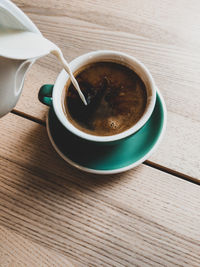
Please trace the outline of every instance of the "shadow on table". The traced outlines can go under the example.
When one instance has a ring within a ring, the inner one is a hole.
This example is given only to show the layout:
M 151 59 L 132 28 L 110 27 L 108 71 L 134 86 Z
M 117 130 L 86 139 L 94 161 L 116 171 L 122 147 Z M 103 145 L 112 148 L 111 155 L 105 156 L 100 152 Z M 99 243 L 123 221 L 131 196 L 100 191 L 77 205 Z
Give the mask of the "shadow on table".
M 100 253 L 104 248 L 104 240 L 105 236 L 110 235 L 111 228 L 124 223 L 119 213 L 124 213 L 129 214 L 129 204 L 125 205 L 126 201 L 126 194 L 123 188 L 129 190 L 128 186 L 134 178 L 134 174 L 138 172 L 141 167 L 126 173 L 105 176 L 84 173 L 70 166 L 62 159 L 57 154 L 51 145 L 47 135 L 45 127 L 35 124 L 30 131 L 25 132 L 25 135 L 19 146 L 21 153 L 21 159 L 19 163 L 12 163 L 15 174 L 12 179 L 11 186 L 15 189 L 7 192 L 9 195 L 5 204 L 8 212 L 3 213 L 5 225 L 24 235 L 42 244 L 58 250 L 67 255 L 75 256 L 79 250 L 80 259 L 84 259 L 84 247 L 86 242 L 89 249 L 95 247 L 96 253 Z M 120 242 L 114 233 L 112 240 L 113 244 Z
M 134 177 L 134 172 L 137 172 L 138 168 L 131 171 L 131 177 L 129 172 L 122 173 L 110 175 L 102 175 L 86 173 L 77 169 L 66 162 L 59 156 L 52 146 L 49 139 L 45 128 L 41 126 L 36 124 L 35 128 L 31 132 L 27 133 L 26 138 L 22 142 L 27 149 L 27 160 L 25 164 L 27 169 L 31 170 L 39 176 L 45 179 L 50 179 L 53 175 L 53 179 L 62 180 L 63 183 L 71 182 L 79 184 L 82 188 L 84 184 L 88 189 L 95 187 L 99 185 L 103 186 L 124 180 L 129 179 Z

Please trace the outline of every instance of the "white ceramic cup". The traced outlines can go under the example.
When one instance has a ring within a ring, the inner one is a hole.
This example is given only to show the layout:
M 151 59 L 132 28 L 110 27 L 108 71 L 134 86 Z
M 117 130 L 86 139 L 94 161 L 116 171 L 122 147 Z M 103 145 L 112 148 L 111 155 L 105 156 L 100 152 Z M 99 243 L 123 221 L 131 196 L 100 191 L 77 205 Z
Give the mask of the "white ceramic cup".
M 103 143 L 108 143 L 118 141 L 132 135 L 145 125 L 148 120 L 153 112 L 156 100 L 156 86 L 152 76 L 149 71 L 145 66 L 145 65 L 135 58 L 127 54 L 121 52 L 106 50 L 100 50 L 85 54 L 76 58 L 70 63 L 70 67 L 73 73 L 86 65 L 97 62 L 107 61 L 111 62 L 115 62 L 126 66 L 135 71 L 142 80 L 144 82 L 147 94 L 147 102 L 145 110 L 142 116 L 139 121 L 130 128 L 118 134 L 113 135 L 109 136 L 98 136 L 86 133 L 77 128 L 68 120 L 67 116 L 64 112 L 62 102 L 63 104 L 63 91 L 67 82 L 68 82 L 69 76 L 64 69 L 58 76 L 55 83 L 51 88 L 46 85 L 42 86 L 39 93 L 39 100 L 43 103 L 51 106 L 52 105 L 56 115 L 59 120 L 66 128 L 68 130 L 77 136 L 88 141 Z

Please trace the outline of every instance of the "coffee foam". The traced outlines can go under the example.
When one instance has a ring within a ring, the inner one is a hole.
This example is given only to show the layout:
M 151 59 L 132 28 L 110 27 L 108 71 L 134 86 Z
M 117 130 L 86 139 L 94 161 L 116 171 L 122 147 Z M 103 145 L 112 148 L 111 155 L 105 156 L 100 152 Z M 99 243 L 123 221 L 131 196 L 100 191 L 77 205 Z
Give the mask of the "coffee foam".
M 144 83 L 136 73 L 130 69 L 122 65 L 111 62 L 97 62 L 99 63 L 94 63 L 78 71 L 76 77 L 80 85 L 82 92 L 90 99 L 90 103 L 86 108 L 81 102 L 72 84 L 68 85 L 64 95 L 65 101 L 64 108 L 69 121 L 77 128 L 87 133 L 100 136 L 113 135 L 117 134 L 126 130 L 133 126 L 140 119 L 144 112 L 146 106 L 147 96 Z

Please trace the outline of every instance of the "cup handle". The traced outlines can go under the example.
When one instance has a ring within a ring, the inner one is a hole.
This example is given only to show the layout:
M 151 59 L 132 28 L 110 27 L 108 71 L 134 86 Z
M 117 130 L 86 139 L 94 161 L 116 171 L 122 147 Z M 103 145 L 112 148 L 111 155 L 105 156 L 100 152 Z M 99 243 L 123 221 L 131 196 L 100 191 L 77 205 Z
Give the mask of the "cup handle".
M 44 104 L 48 106 L 52 106 L 52 93 L 54 85 L 50 84 L 46 84 L 42 86 L 39 91 L 38 96 L 39 101 Z

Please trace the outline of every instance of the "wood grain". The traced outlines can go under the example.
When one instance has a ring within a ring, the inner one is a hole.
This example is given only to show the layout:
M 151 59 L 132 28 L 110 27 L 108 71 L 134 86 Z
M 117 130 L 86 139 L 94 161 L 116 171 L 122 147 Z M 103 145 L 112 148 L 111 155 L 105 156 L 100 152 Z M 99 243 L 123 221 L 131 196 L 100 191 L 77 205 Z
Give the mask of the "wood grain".
M 70 259 L 78 266 L 200 266 L 200 236 L 199 232 L 200 210 L 200 187 L 196 185 L 144 165 L 120 175 L 102 176 L 85 174 L 69 166 L 55 153 L 48 140 L 45 127 L 36 123 L 12 114 L 9 114 L 0 121 L 1 134 L 0 149 L 0 224 L 35 242 L 42 246 L 50 248 Z
M 0 226 L 0 267 L 23 267 L 27 266 L 32 267 L 36 267 L 40 266 L 45 267 L 51 267 L 55 266 L 64 267 L 62 266 L 70 267 L 74 266 L 64 257 L 54 251 L 45 248 L 27 239 L 4 227 Z
M 200 187 L 159 170 L 143 164 L 135 169 L 119 175 L 103 176 L 85 174 L 69 166 L 57 155 L 49 142 L 45 127 L 41 124 L 45 119 L 48 108 L 39 103 L 37 97 L 39 87 L 45 83 L 53 83 L 61 68 L 52 55 L 37 61 L 27 75 L 22 96 L 14 111 L 26 118 L 10 114 L 0 120 L 1 135 L 0 140 L 0 266 L 73 266 L 131 266 L 192 266 L 200 266 L 200 236 L 199 232 L 200 212 Z M 123 51 L 140 59 L 150 70 L 167 103 L 168 113 L 168 128 L 164 139 L 158 150 L 150 159 L 151 164 L 164 170 L 169 169 L 174 173 L 179 172 L 190 179 L 195 179 L 200 182 L 200 101 L 200 37 L 200 2 L 196 0 L 167 0 L 163 1 L 157 0 L 118 0 L 114 1 L 96 0 L 46 1 L 14 0 L 30 17 L 46 37 L 58 44 L 69 61 L 86 52 L 99 49 L 110 49 Z M 28 120 L 32 119 L 40 123 Z
M 140 59 L 150 70 L 167 103 L 168 115 L 168 126 L 165 138 L 158 150 L 150 159 L 156 164 L 184 174 L 191 178 L 200 179 L 200 117 L 200 104 L 199 100 L 200 92 L 200 15 L 200 2 L 196 0 L 189 1 L 185 0 L 179 1 L 142 0 L 128 1 L 119 0 L 115 1 L 89 1 L 74 1 L 55 0 L 45 1 L 15 0 L 14 2 L 25 11 L 36 24 L 45 36 L 60 46 L 66 58 L 70 60 L 88 51 L 100 49 L 111 49 L 123 51 Z M 28 74 L 25 84 L 23 93 L 16 109 L 29 115 L 44 120 L 47 109 L 38 102 L 37 95 L 39 87 L 45 83 L 53 83 L 61 68 L 52 55 L 37 61 Z

